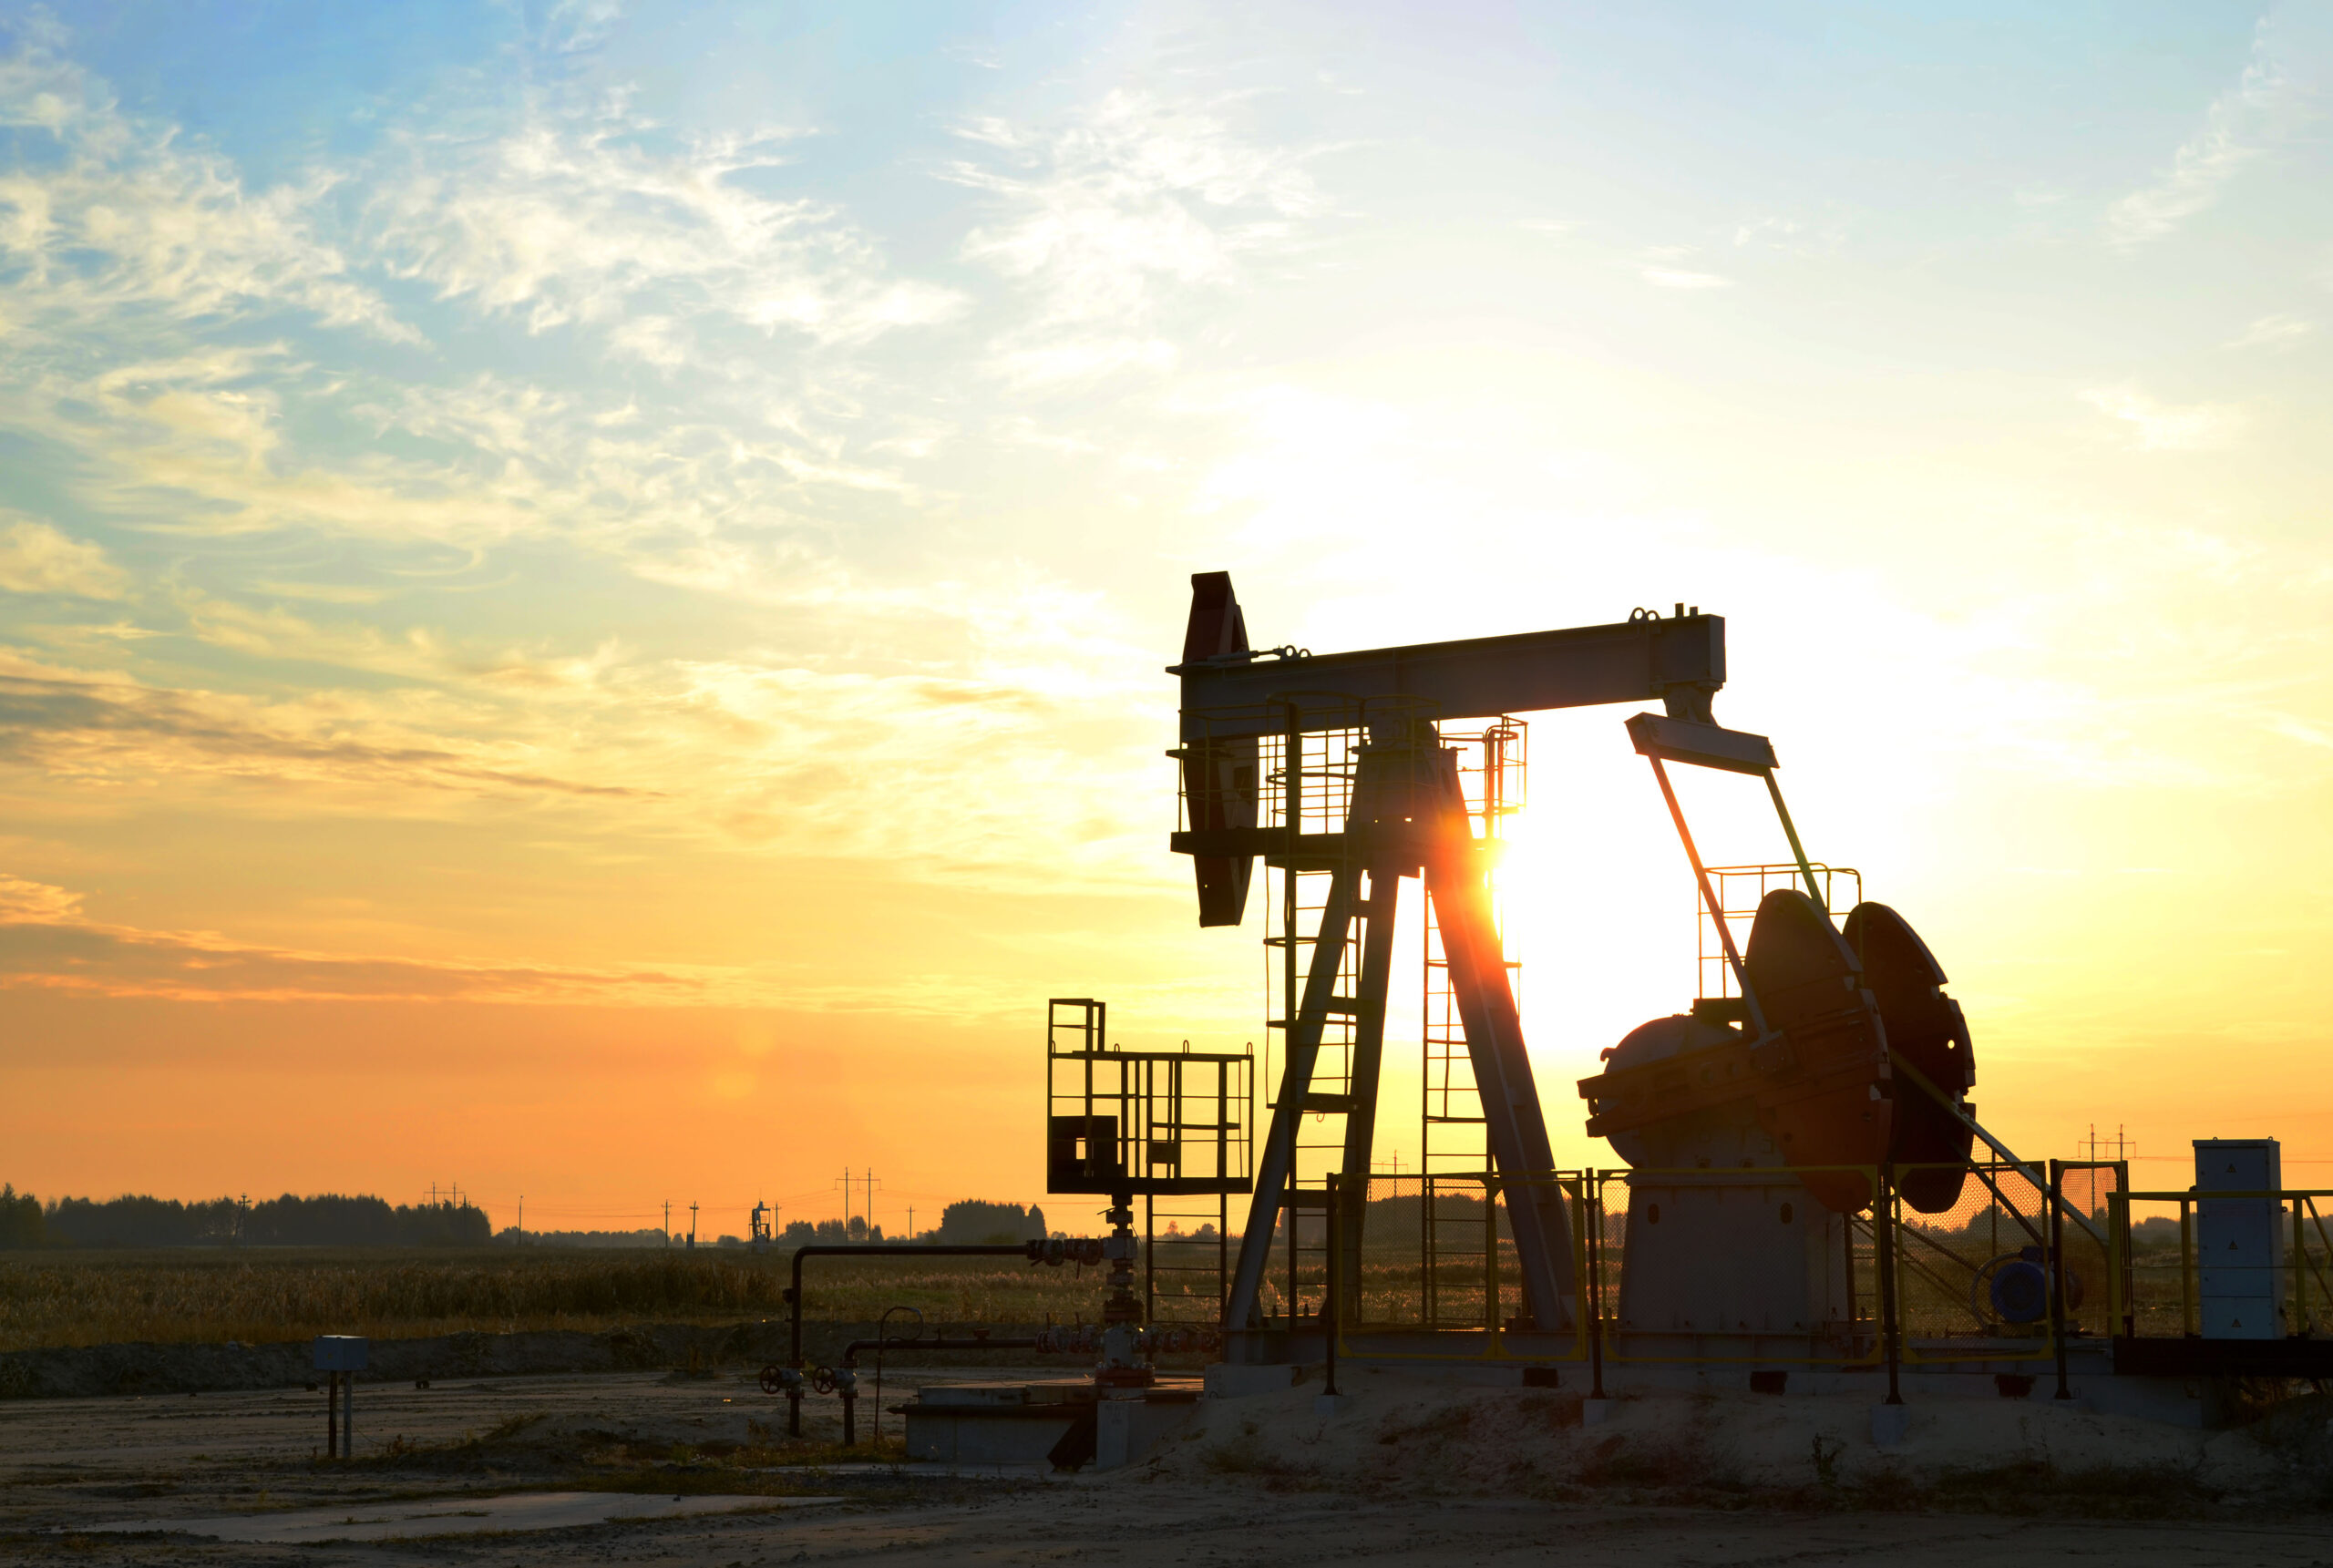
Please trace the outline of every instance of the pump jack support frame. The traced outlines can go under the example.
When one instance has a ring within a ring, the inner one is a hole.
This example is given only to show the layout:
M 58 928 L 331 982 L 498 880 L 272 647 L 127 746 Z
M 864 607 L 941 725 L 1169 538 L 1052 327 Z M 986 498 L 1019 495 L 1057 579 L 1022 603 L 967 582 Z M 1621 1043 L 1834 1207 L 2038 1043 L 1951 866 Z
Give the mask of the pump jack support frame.
M 1183 661 L 1168 671 L 1181 679 L 1183 763 L 1194 808 L 1191 829 L 1175 834 L 1170 847 L 1195 857 L 1203 925 L 1238 924 L 1256 855 L 1331 865 L 1332 872 L 1299 1007 L 1287 1030 L 1284 1071 L 1223 1316 L 1227 1329 L 1256 1326 L 1261 1283 L 1281 1212 L 1291 1215 L 1295 1141 L 1331 1009 L 1356 1020 L 1341 1180 L 1367 1181 L 1399 881 L 1421 873 L 1435 909 L 1485 1122 L 1486 1143 L 1507 1204 L 1527 1317 L 1548 1331 L 1571 1326 L 1577 1290 L 1567 1217 L 1552 1175 L 1552 1151 L 1453 753 L 1440 745 L 1430 723 L 1372 727 L 1342 833 L 1303 835 L 1299 825 L 1255 825 L 1256 779 L 1242 796 L 1222 781 L 1243 760 L 1252 775 L 1257 738 L 1336 727 L 1333 710 L 1292 700 L 1302 693 L 1413 705 L 1443 721 L 1635 701 L 1661 701 L 1670 740 L 1726 754 L 1752 741 L 1715 726 L 1710 702 L 1725 680 L 1723 619 L 1680 605 L 1670 620 L 1642 610 L 1622 623 L 1319 656 L 1291 649 L 1254 652 L 1228 573 L 1197 573 Z M 1358 1266 L 1363 1199 L 1328 1210 L 1341 1266 Z M 1355 917 L 1367 917 L 1357 997 L 1334 995 Z

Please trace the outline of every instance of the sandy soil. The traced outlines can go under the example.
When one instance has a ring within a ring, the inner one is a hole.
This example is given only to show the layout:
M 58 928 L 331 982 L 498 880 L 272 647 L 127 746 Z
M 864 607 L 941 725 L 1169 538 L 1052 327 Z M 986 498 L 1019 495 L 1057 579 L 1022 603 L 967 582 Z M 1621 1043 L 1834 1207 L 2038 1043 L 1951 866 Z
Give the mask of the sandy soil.
M 109 1564 L 640 1563 L 704 1565 L 800 1563 L 1522 1564 L 2009 1563 L 2078 1558 L 2153 1563 L 2333 1565 L 2333 1465 L 2321 1409 L 2305 1408 L 2273 1430 L 2198 1434 L 1996 1400 L 1917 1408 L 1908 1444 L 1892 1454 L 1872 1449 L 1862 1400 L 1674 1395 L 1623 1401 L 1608 1424 L 1584 1428 L 1568 1392 L 1437 1386 L 1393 1376 L 1351 1378 L 1352 1403 L 1331 1419 L 1315 1413 L 1317 1386 L 1206 1406 L 1200 1425 L 1136 1468 L 1101 1475 L 949 1478 L 835 1452 L 835 1404 L 814 1399 L 807 1444 L 780 1440 L 784 1407 L 739 1379 L 616 1374 L 485 1380 L 365 1392 L 356 1464 L 321 1462 L 322 1397 L 297 1391 L 30 1401 L 0 1404 L 0 1560 Z M 423 1502 L 439 1519 L 473 1511 L 481 1532 L 421 1540 L 231 1543 L 168 1532 L 175 1521 L 336 1509 L 375 1519 Z M 575 1519 L 635 1512 L 528 1501 L 550 1491 L 633 1493 L 641 1514 L 678 1496 L 747 1510 L 528 1529 L 517 1518 Z M 147 1525 L 155 1534 L 95 1534 L 98 1524 Z

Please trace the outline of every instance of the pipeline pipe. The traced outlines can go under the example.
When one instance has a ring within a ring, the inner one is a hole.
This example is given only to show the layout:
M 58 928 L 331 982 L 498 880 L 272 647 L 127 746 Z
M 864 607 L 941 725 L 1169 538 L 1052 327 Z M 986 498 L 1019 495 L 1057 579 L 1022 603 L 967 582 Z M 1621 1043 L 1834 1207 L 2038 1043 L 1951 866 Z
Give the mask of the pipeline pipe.
M 969 1338 L 949 1339 L 943 1336 L 929 1338 L 888 1338 L 854 1340 L 845 1347 L 839 1365 L 855 1368 L 857 1354 L 866 1350 L 907 1349 L 942 1351 L 967 1351 L 997 1349 L 1036 1350 L 1039 1343 L 1034 1337 L 1005 1338 Z
M 805 1261 L 811 1256 L 1020 1256 L 1034 1264 L 1044 1261 L 1044 1242 L 1020 1245 L 929 1244 L 814 1245 L 796 1248 L 791 1264 L 791 1285 L 786 1294 L 790 1309 L 788 1368 L 802 1370 L 803 1274 Z M 798 1386 L 788 1390 L 788 1434 L 797 1438 L 801 1436 L 801 1394 Z

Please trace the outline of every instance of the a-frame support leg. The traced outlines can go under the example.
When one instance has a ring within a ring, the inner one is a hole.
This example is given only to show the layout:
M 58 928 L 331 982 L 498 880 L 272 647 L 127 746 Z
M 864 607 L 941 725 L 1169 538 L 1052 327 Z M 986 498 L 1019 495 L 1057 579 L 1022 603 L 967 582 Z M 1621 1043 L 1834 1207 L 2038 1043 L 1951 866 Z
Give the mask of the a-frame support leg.
M 1240 1330 L 1259 1323 L 1258 1298 L 1281 1208 L 1289 1194 L 1298 1128 L 1317 1061 L 1328 1009 L 1342 963 L 1361 872 L 1348 865 L 1334 871 L 1322 911 L 1300 1005 L 1287 1031 L 1287 1050 L 1277 1106 L 1259 1159 L 1250 1205 L 1224 1318 L 1226 1327 Z
M 1382 866 L 1370 870 L 1365 929 L 1355 1003 L 1357 1008 L 1341 1173 L 1348 1184 L 1344 1212 L 1332 1212 L 1329 1222 L 1344 1227 L 1339 1240 L 1341 1299 L 1358 1304 L 1366 1183 L 1373 1160 L 1373 1141 L 1397 914 L 1402 877 L 1397 867 Z
M 1576 1286 L 1568 1224 L 1560 1190 L 1548 1182 L 1554 1160 L 1486 888 L 1460 801 L 1455 801 L 1429 856 L 1426 876 L 1485 1121 L 1486 1139 L 1496 1172 L 1502 1177 L 1538 1176 L 1539 1183 L 1511 1182 L 1506 1194 L 1527 1311 L 1542 1329 L 1557 1330 L 1572 1323 Z M 1446 785 L 1454 797 L 1458 784 L 1454 774 Z

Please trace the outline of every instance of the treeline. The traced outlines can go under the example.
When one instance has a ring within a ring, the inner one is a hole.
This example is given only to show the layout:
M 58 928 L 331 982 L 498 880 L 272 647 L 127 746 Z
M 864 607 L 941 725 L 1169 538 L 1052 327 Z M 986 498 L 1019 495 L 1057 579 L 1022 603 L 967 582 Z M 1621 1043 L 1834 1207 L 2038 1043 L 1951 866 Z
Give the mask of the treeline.
M 1013 1245 L 1048 1235 L 1044 1215 L 1039 1206 L 965 1199 L 944 1207 L 938 1226 L 921 1230 L 908 1239 L 921 1243 L 956 1245 Z M 869 1225 L 862 1215 L 848 1220 L 794 1221 L 784 1226 L 776 1238 L 780 1245 L 871 1244 L 887 1240 L 881 1225 Z M 720 1245 L 735 1245 L 735 1237 L 723 1236 Z
M 496 1245 L 521 1245 L 531 1247 L 593 1249 L 661 1247 L 671 1245 L 666 1233 L 654 1226 L 624 1231 L 585 1230 L 529 1230 L 521 1233 L 515 1227 L 506 1227 L 495 1235 Z
M 472 1204 L 444 1203 L 393 1207 L 379 1197 L 332 1194 L 283 1196 L 252 1204 L 230 1198 L 188 1203 L 134 1194 L 101 1201 L 68 1197 L 44 1204 L 35 1196 L 0 1184 L 0 1250 L 53 1247 L 119 1248 L 232 1245 L 448 1247 L 521 1244 L 530 1246 L 597 1248 L 679 1245 L 682 1240 L 653 1228 L 631 1231 L 494 1231 L 485 1212 Z M 1014 1245 L 1051 1234 L 1040 1206 L 966 1199 L 945 1206 L 937 1225 L 919 1232 L 913 1240 L 945 1245 Z M 857 1217 L 786 1224 L 776 1239 L 780 1245 L 873 1244 L 887 1241 L 883 1226 Z M 743 1246 L 739 1237 L 701 1238 L 700 1246 Z
M 376 1196 L 293 1194 L 252 1204 L 230 1198 L 188 1203 L 132 1194 L 103 1201 L 67 1197 L 43 1204 L 34 1196 L 0 1185 L 0 1248 L 72 1247 L 112 1248 L 245 1245 L 454 1247 L 488 1245 L 493 1231 L 487 1213 L 472 1204 L 446 1203 L 393 1206 Z
M 780 1245 L 864 1244 L 880 1243 L 887 1239 L 880 1225 L 871 1225 L 861 1216 L 852 1216 L 849 1222 L 832 1218 L 817 1222 L 799 1221 L 790 1222 L 778 1234 L 777 1239 Z M 743 1245 L 735 1235 L 721 1236 L 719 1245 Z
M 938 1226 L 920 1231 L 910 1239 L 924 1243 L 955 1245 L 1013 1245 L 1048 1235 L 1044 1215 L 1039 1206 L 965 1199 L 944 1207 Z M 780 1245 L 871 1244 L 887 1240 L 881 1225 L 870 1225 L 860 1215 L 848 1220 L 796 1221 L 786 1225 L 776 1238 Z M 736 1245 L 735 1237 L 723 1236 L 720 1245 Z

